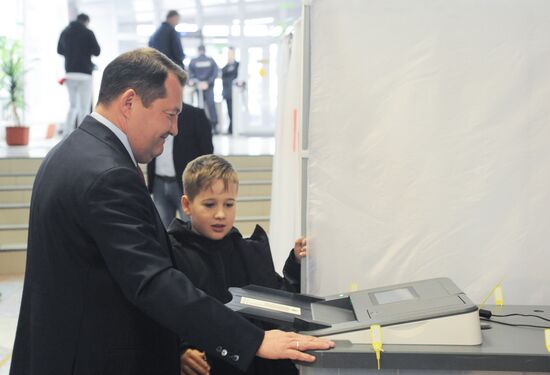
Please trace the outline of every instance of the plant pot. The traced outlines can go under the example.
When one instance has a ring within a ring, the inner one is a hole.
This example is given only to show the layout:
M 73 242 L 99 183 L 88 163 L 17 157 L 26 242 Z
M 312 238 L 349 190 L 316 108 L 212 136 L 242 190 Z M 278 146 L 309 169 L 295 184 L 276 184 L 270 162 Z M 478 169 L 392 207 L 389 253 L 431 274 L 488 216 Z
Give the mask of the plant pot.
M 10 126 L 6 128 L 6 143 L 11 146 L 18 145 L 27 145 L 29 141 L 29 127 L 21 126 Z

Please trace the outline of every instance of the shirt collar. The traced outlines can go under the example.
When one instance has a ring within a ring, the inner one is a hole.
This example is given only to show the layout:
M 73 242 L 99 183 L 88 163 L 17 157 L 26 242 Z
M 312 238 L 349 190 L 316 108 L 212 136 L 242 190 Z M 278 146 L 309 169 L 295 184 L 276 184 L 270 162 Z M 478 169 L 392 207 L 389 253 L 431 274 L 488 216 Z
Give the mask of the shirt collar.
M 132 160 L 135 165 L 138 166 L 129 143 L 127 135 L 119 128 L 109 120 L 95 111 L 90 114 L 91 116 L 112 131 L 122 143 L 126 149 Z

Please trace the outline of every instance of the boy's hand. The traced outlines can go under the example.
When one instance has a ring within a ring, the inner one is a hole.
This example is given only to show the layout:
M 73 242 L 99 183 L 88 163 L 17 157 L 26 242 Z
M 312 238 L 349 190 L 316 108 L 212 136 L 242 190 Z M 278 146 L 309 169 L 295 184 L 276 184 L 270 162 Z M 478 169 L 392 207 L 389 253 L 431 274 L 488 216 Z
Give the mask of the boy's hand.
M 302 335 L 291 332 L 285 332 L 278 330 L 266 331 L 263 340 L 256 354 L 259 357 L 269 359 L 288 359 L 309 362 L 315 361 L 315 356 L 302 352 L 309 350 L 324 350 L 329 349 L 335 346 L 334 342 L 326 339 Z
M 304 237 L 300 237 L 295 241 L 294 250 L 294 254 L 297 262 L 300 263 L 302 258 L 306 256 L 307 256 L 307 241 Z
M 186 349 L 181 355 L 180 359 L 181 375 L 210 375 L 210 367 L 207 363 L 205 353 L 195 349 Z

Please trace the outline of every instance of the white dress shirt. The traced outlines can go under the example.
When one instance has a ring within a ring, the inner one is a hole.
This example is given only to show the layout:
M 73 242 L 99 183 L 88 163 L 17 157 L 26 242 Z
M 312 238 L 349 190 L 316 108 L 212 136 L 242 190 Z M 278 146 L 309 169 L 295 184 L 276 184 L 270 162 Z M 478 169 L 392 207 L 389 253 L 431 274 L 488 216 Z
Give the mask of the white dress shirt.
M 170 134 L 166 139 L 164 145 L 164 149 L 161 155 L 156 158 L 155 173 L 157 176 L 172 177 L 176 177 L 175 168 L 173 158 L 173 143 L 174 137 Z

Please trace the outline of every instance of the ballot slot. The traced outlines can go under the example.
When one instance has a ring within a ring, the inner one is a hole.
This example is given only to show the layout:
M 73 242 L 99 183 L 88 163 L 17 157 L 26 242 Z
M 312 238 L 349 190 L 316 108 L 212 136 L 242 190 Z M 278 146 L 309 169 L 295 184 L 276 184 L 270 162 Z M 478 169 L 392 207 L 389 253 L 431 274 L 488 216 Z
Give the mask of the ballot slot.
M 330 324 L 342 323 L 357 320 L 350 298 L 347 296 L 342 298 L 317 302 L 311 305 L 312 315 L 313 320 Z

